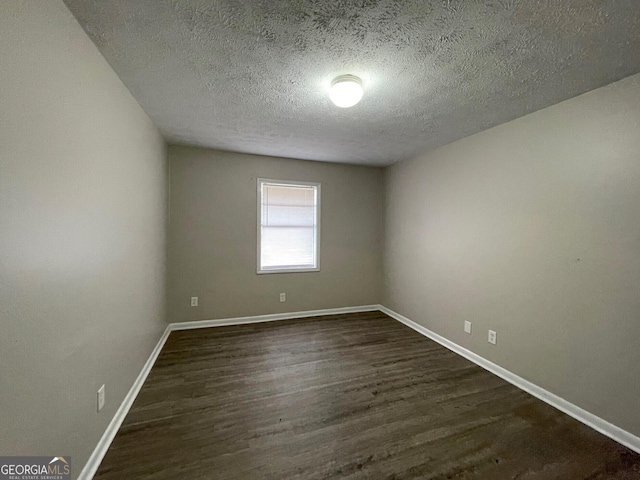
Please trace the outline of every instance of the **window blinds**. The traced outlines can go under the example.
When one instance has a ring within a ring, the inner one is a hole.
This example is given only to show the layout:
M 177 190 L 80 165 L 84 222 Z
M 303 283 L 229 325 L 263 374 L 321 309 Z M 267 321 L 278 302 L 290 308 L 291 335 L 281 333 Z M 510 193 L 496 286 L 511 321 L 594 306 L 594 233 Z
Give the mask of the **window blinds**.
M 317 185 L 301 185 L 270 183 L 263 180 L 261 184 L 260 261 L 260 270 L 268 270 L 317 268 L 317 230 L 318 226 L 317 203 Z

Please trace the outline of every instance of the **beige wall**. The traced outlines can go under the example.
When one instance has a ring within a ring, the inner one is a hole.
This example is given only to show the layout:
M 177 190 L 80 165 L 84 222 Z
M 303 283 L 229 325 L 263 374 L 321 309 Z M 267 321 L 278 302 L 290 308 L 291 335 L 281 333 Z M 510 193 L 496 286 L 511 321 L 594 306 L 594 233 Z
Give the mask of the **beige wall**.
M 169 244 L 169 319 L 173 322 L 222 318 L 360 305 L 379 303 L 381 291 L 382 173 L 380 169 L 248 155 L 185 147 L 173 146 L 169 148 L 171 205 Z M 321 233 L 321 272 L 256 275 L 257 209 L 257 181 L 259 177 L 288 180 L 322 182 Z M 190 296 L 199 296 L 199 307 L 190 307 Z M 279 292 L 287 293 L 286 303 L 279 303 Z
M 158 132 L 60 0 L 0 2 L 0 451 L 1 455 L 70 455 L 77 476 L 165 328 L 164 307 L 166 188 L 165 146 Z M 105 383 L 107 402 L 103 412 L 96 413 L 96 391 Z
M 637 369 L 640 359 L 640 74 L 441 148 L 425 156 L 393 166 L 385 172 L 386 243 L 385 254 L 384 304 L 430 329 L 638 436 L 640 432 L 640 376 Z M 498 331 L 498 346 L 487 344 L 487 329 Z M 463 320 L 473 321 L 473 336 L 463 334 Z

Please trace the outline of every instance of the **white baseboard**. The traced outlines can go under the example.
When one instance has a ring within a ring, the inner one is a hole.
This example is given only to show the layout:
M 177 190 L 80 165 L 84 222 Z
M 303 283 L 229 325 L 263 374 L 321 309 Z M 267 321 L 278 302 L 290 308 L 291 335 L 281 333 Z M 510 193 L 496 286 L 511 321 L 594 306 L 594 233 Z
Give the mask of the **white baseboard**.
M 316 310 L 282 313 L 221 319 L 170 323 L 171 331 L 203 328 L 236 325 L 276 321 L 320 316 L 373 311 L 377 311 L 381 309 L 381 305 L 367 305 L 363 306 L 346 307 Z
M 105 431 L 93 452 L 80 474 L 77 480 L 91 480 L 95 474 L 107 451 L 132 405 L 136 398 L 162 349 L 171 331 L 168 325 L 163 334 L 153 350 L 131 388 L 125 397 Z
M 608 437 L 640 454 L 640 437 L 634 435 L 544 389 L 539 386 L 528 381 L 504 368 L 445 338 L 382 305 L 379 310 L 416 331 L 492 373 L 579 421 Z

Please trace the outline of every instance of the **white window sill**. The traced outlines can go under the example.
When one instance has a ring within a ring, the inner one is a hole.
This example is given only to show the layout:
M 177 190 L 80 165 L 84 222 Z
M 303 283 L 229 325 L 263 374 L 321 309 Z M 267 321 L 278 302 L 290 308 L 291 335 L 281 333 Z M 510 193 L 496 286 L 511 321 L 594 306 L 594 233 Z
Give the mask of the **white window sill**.
M 319 267 L 312 268 L 306 267 L 302 267 L 298 268 L 294 267 L 277 267 L 279 268 L 267 269 L 258 269 L 256 274 L 266 274 L 289 273 L 300 273 L 317 272 L 321 271 Z

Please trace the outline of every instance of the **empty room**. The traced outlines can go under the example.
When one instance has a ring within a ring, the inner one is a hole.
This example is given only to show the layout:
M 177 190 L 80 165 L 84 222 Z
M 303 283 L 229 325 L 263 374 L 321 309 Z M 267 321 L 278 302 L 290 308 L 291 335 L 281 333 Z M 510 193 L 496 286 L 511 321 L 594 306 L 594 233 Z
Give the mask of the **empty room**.
M 640 480 L 640 133 L 640 3 L 636 0 L 0 0 L 0 480 L 223 479 Z

